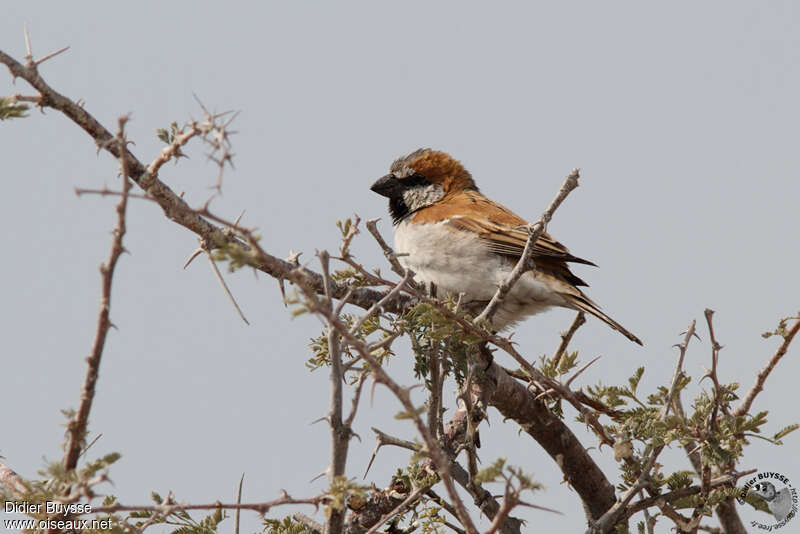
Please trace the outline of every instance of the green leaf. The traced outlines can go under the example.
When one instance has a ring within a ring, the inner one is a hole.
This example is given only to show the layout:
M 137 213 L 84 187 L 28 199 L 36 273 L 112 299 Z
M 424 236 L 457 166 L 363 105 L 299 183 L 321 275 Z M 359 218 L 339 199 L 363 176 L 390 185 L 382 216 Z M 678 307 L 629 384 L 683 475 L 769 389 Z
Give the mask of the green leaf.
M 416 417 L 418 417 L 426 411 L 426 407 L 422 406 L 421 407 L 415 408 L 413 412 L 404 411 L 397 413 L 394 417 L 399 420 L 409 419 L 413 419 Z
M 479 484 L 495 482 L 501 477 L 505 464 L 505 458 L 499 458 L 491 465 L 479 471 L 474 480 Z
M 628 381 L 630 385 L 631 391 L 635 394 L 639 383 L 643 375 L 645 370 L 644 366 L 640 366 L 635 372 L 634 375 L 629 378 Z
M 780 443 L 780 439 L 792 432 L 800 428 L 800 424 L 792 424 L 782 429 L 773 436 L 773 440 Z
M 10 99 L 0 98 L 0 120 L 7 120 L 15 118 L 21 118 L 28 117 L 26 113 L 29 109 L 29 105 L 14 102 Z

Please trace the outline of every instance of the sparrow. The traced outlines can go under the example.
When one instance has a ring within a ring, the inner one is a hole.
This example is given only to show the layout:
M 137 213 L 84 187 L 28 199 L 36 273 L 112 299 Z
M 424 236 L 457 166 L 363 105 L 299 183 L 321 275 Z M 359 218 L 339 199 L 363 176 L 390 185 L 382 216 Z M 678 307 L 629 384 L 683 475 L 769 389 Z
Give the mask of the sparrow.
M 395 250 L 402 265 L 413 271 L 416 281 L 429 288 L 434 288 L 437 296 L 442 292 L 460 298 L 467 309 L 479 311 L 489 302 L 501 282 L 507 279 L 522 254 L 529 235 L 527 222 L 507 208 L 481 194 L 471 175 L 460 162 L 444 152 L 423 148 L 393 162 L 389 173 L 376 181 L 371 187 L 372 191 L 389 199 L 389 211 L 393 221 Z M 508 293 L 492 319 L 492 327 L 498 332 L 516 324 L 527 317 L 557 306 L 586 312 L 598 318 L 631 340 L 641 345 L 641 340 L 605 313 L 578 288 L 588 285 L 569 270 L 568 263 L 596 264 L 571 254 L 566 247 L 544 231 L 534 244 L 533 261 L 535 269 L 524 274 Z
M 775 485 L 770 482 L 760 482 L 754 486 L 749 492 L 757 495 L 766 501 L 770 511 L 778 522 L 784 521 L 792 510 L 792 499 L 789 488 L 785 487 L 782 490 L 776 491 Z

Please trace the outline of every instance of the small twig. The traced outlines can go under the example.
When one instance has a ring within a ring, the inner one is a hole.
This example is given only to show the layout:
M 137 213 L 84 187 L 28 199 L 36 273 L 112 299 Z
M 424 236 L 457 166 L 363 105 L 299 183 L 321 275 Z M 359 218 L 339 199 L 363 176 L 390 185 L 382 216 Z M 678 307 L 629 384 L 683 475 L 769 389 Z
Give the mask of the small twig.
M 569 387 L 574 380 L 594 363 L 598 361 L 602 356 L 597 356 L 586 364 L 576 372 L 565 382 L 565 386 Z
M 755 381 L 745 396 L 732 414 L 736 417 L 741 416 L 749 412 L 751 406 L 757 395 L 763 390 L 763 386 L 769 375 L 783 356 L 785 355 L 792 341 L 800 329 L 800 319 L 798 319 L 792 328 L 787 332 L 783 342 L 764 367 L 758 373 Z
M 512 491 L 511 492 L 507 486 L 502 504 L 485 534 L 494 534 L 504 522 L 512 509 L 516 506 L 519 501 L 519 496 L 517 492 Z
M 324 530 L 324 526 L 304 514 L 300 513 L 296 513 L 291 516 L 295 521 L 299 522 L 306 526 L 313 534 L 323 534 Z
M 331 364 L 330 379 L 330 409 L 328 417 L 331 431 L 331 460 L 328 472 L 329 483 L 332 487 L 337 478 L 344 476 L 348 452 L 350 436 L 350 428 L 343 423 L 343 380 L 341 338 L 339 333 L 330 323 L 327 328 L 328 353 Z M 320 261 L 326 300 L 321 306 L 325 308 L 329 318 L 339 319 L 333 313 L 333 309 L 329 263 L 330 257 L 327 251 L 323 250 L 317 254 Z M 339 534 L 342 530 L 344 519 L 345 511 L 341 509 L 332 509 L 328 515 L 325 531 L 330 534 Z
M 79 197 L 85 194 L 104 196 L 122 196 L 123 192 L 111 190 L 105 187 L 101 189 L 74 188 L 75 195 Z M 128 197 L 129 199 L 133 198 L 151 201 L 155 200 L 147 195 L 132 193 L 128 193 Z
M 381 235 L 377 228 L 377 223 L 380 219 L 370 219 L 366 222 L 366 226 L 371 235 L 374 237 L 382 250 L 394 273 L 401 277 L 405 276 L 405 270 L 399 262 L 395 253 L 391 247 L 389 246 Z
M 317 506 L 326 502 L 329 497 L 325 495 L 301 499 L 293 499 L 284 492 L 284 496 L 275 500 L 257 503 L 234 503 L 228 504 L 217 501 L 213 503 L 203 504 L 178 504 L 133 506 L 120 504 L 115 504 L 107 506 L 92 507 L 90 512 L 77 512 L 75 516 L 91 514 L 107 514 L 119 512 L 130 512 L 137 511 L 170 514 L 183 511 L 224 509 L 231 510 L 251 510 L 265 515 L 274 506 L 306 504 Z
M 392 510 L 386 514 L 364 534 L 373 534 L 382 526 L 394 516 L 403 512 L 408 506 L 412 504 L 426 491 L 431 487 L 429 486 L 423 486 L 416 489 L 412 492 L 399 504 Z
M 0 456 L 0 484 L 1 484 L 18 498 L 23 496 L 29 492 L 27 485 L 17 473 L 2 461 Z
M 420 450 L 420 446 L 416 443 L 391 436 L 372 426 L 371 429 L 376 435 L 376 446 L 366 468 L 363 479 L 365 479 L 375 459 L 380 448 L 386 445 L 391 445 L 407 449 L 416 452 Z
M 346 419 L 344 423 L 347 428 L 351 428 L 353 422 L 355 418 L 358 408 L 360 399 L 364 384 L 369 375 L 366 373 L 362 373 L 359 377 L 359 379 L 356 385 L 352 400 L 352 404 L 350 413 Z
M 419 432 L 426 446 L 428 456 L 431 458 L 450 497 L 459 512 L 459 518 L 470 534 L 475 534 L 477 530 L 467 512 L 455 488 L 450 472 L 450 462 L 417 413 L 416 408 L 411 401 L 410 389 L 402 387 L 388 375 L 386 371 L 369 351 L 366 343 L 354 335 L 337 317 L 333 316 L 330 310 L 320 302 L 314 289 L 306 283 L 302 269 L 296 269 L 288 277 L 301 288 L 313 312 L 321 316 L 327 321 L 331 328 L 335 329 L 349 345 L 355 349 L 369 366 L 376 381 L 387 387 L 399 401 Z
M 44 62 L 68 50 L 71 47 L 68 45 L 43 57 L 39 59 L 35 60 L 34 65 L 38 66 L 39 65 Z
M 129 179 L 129 167 L 126 155 L 124 128 L 128 118 L 124 116 L 119 118 L 119 132 L 115 140 L 119 145 L 120 163 L 123 185 L 123 193 L 116 208 L 117 216 L 117 223 L 113 231 L 113 237 L 108 259 L 100 268 L 101 276 L 101 303 L 97 321 L 96 331 L 91 354 L 87 359 L 88 366 L 81 392 L 79 408 L 67 426 L 68 441 L 63 461 L 64 469 L 73 470 L 76 466 L 85 438 L 89 415 L 92 405 L 107 333 L 111 326 L 110 315 L 111 291 L 114 272 L 118 260 L 124 250 L 122 240 L 126 230 L 126 211 L 129 190 L 131 186 Z
M 654 448 L 648 456 L 640 472 L 636 481 L 610 509 L 587 530 L 587 534 L 605 533 L 609 532 L 626 511 L 629 503 L 637 494 L 651 484 L 650 473 L 658 457 L 666 445 L 662 444 Z M 695 330 L 696 321 L 693 320 L 687 330 L 683 341 L 679 346 L 679 352 L 676 367 L 668 394 L 665 400 L 665 404 L 659 419 L 664 421 L 673 402 L 677 389 L 678 384 L 683 373 L 682 371 L 683 363 L 689 342 L 692 336 L 696 335 Z
M 561 342 L 553 357 L 554 368 L 557 369 L 564 354 L 574 334 L 586 321 L 584 312 L 578 312 L 575 317 L 568 330 L 561 333 Z
M 577 168 L 571 171 L 565 179 L 557 195 L 542 215 L 539 220 L 532 224 L 528 225 L 529 236 L 522 254 L 508 278 L 501 283 L 490 301 L 474 322 L 478 323 L 485 321 L 490 322 L 503 300 L 523 274 L 534 269 L 532 260 L 534 245 L 545 230 L 553 215 L 556 210 L 571 191 L 578 187 L 580 172 Z
M 696 334 L 695 331 L 696 321 L 693 320 L 686 332 L 682 343 L 678 345 L 679 349 L 679 354 L 672 380 L 670 388 L 668 392 L 660 418 L 664 420 L 668 414 L 669 410 L 672 406 L 673 400 L 676 393 L 678 384 L 682 375 L 682 369 L 683 363 L 690 339 Z
M 40 105 L 42 99 L 41 96 L 37 95 L 30 96 L 17 93 L 9 96 L 0 98 L 0 100 L 3 100 L 10 104 L 14 104 L 18 102 L 28 102 Z
M 447 511 L 452 517 L 458 519 L 458 517 L 455 509 L 452 505 L 439 495 L 432 489 L 427 489 L 426 494 L 432 500 Z M 460 529 L 457 529 L 457 531 L 464 532 Z
M 712 368 L 706 376 L 710 377 L 712 381 L 714 390 L 714 399 L 711 412 L 708 423 L 710 432 L 713 436 L 716 433 L 717 425 L 717 416 L 720 405 L 720 399 L 722 391 L 717 374 L 719 353 L 723 347 L 718 343 L 716 339 L 712 321 L 714 311 L 710 309 L 705 309 L 704 314 L 707 322 L 712 348 Z
M 646 507 L 643 511 L 645 525 L 647 534 L 654 534 L 654 527 L 656 523 L 656 518 L 651 516 L 650 515 Z
M 676 500 L 700 493 L 702 488 L 696 485 L 642 499 L 635 502 L 628 507 L 625 512 L 625 517 L 628 518 L 641 511 L 656 505 L 661 501 L 666 503 L 670 503 Z M 710 481 L 710 488 L 713 489 L 722 486 L 733 484 L 740 478 L 744 477 L 756 472 L 756 469 L 746 470 L 747 471 L 736 472 L 720 476 L 715 478 Z
M 81 457 L 85 455 L 88 451 L 103 435 L 102 433 L 99 433 L 94 439 L 85 446 L 81 452 L 79 457 Z
M 444 435 L 442 415 L 442 400 L 444 379 L 444 375 L 439 355 L 437 350 L 427 350 L 426 354 L 428 361 L 428 365 L 430 372 L 430 394 L 428 400 L 428 409 L 427 422 L 431 433 L 435 436 L 437 440 L 441 441 Z
M 358 332 L 361 327 L 366 320 L 376 313 L 378 313 L 385 305 L 396 297 L 404 287 L 413 277 L 413 271 L 408 270 L 403 277 L 403 279 L 394 286 L 383 298 L 378 301 L 364 314 L 358 319 L 351 329 L 352 334 Z

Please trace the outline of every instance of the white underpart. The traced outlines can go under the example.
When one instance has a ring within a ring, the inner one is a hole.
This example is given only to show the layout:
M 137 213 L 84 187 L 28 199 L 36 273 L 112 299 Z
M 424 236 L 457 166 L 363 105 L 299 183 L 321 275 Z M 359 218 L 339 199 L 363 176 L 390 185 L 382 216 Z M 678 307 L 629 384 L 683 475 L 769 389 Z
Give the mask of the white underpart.
M 444 196 L 444 192 L 440 186 L 435 184 L 427 185 L 410 188 L 403 192 L 403 199 L 410 212 L 424 207 L 429 206 L 440 200 Z
M 508 277 L 513 267 L 507 260 L 491 252 L 478 236 L 470 232 L 455 229 L 444 222 L 429 224 L 416 224 L 403 221 L 395 229 L 395 251 L 400 254 L 408 254 L 397 258 L 406 267 L 415 272 L 415 280 L 427 285 L 434 283 L 440 299 L 446 292 L 456 297 L 463 292 L 462 302 L 488 302 L 496 291 L 499 284 Z M 544 311 L 552 306 L 564 306 L 565 302 L 548 281 L 526 272 L 514 286 L 498 310 L 493 321 L 493 327 L 500 330 L 534 314 Z

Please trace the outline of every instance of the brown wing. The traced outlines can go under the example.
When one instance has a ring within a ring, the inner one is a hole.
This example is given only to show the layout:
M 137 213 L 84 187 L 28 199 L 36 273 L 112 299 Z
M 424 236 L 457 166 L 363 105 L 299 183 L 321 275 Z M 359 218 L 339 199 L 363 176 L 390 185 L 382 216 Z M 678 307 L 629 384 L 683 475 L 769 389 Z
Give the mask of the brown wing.
M 412 216 L 412 221 L 418 223 L 432 223 L 444 220 L 455 227 L 478 234 L 495 253 L 508 257 L 512 263 L 516 263 L 521 256 L 528 238 L 527 222 L 505 207 L 490 200 L 476 191 L 463 191 L 447 197 L 438 203 L 419 211 Z M 544 232 L 534 244 L 533 258 L 537 271 L 536 276 L 547 278 L 553 287 L 559 287 L 557 291 L 566 302 L 568 307 L 589 313 L 597 317 L 636 343 L 643 344 L 638 338 L 605 313 L 577 287 L 588 285 L 568 269 L 567 262 L 571 262 L 596 265 L 589 261 L 572 255 L 566 247 Z
M 529 235 L 526 221 L 504 206 L 492 201 L 476 191 L 463 191 L 446 198 L 439 203 L 419 211 L 412 219 L 414 222 L 423 223 L 449 219 L 449 224 L 460 229 L 473 232 L 481 237 L 492 251 L 516 262 L 522 254 Z M 534 242 L 533 257 L 536 267 L 549 271 L 576 286 L 588 285 L 569 271 L 566 262 L 596 265 L 590 261 L 572 255 L 566 247 L 545 232 Z

